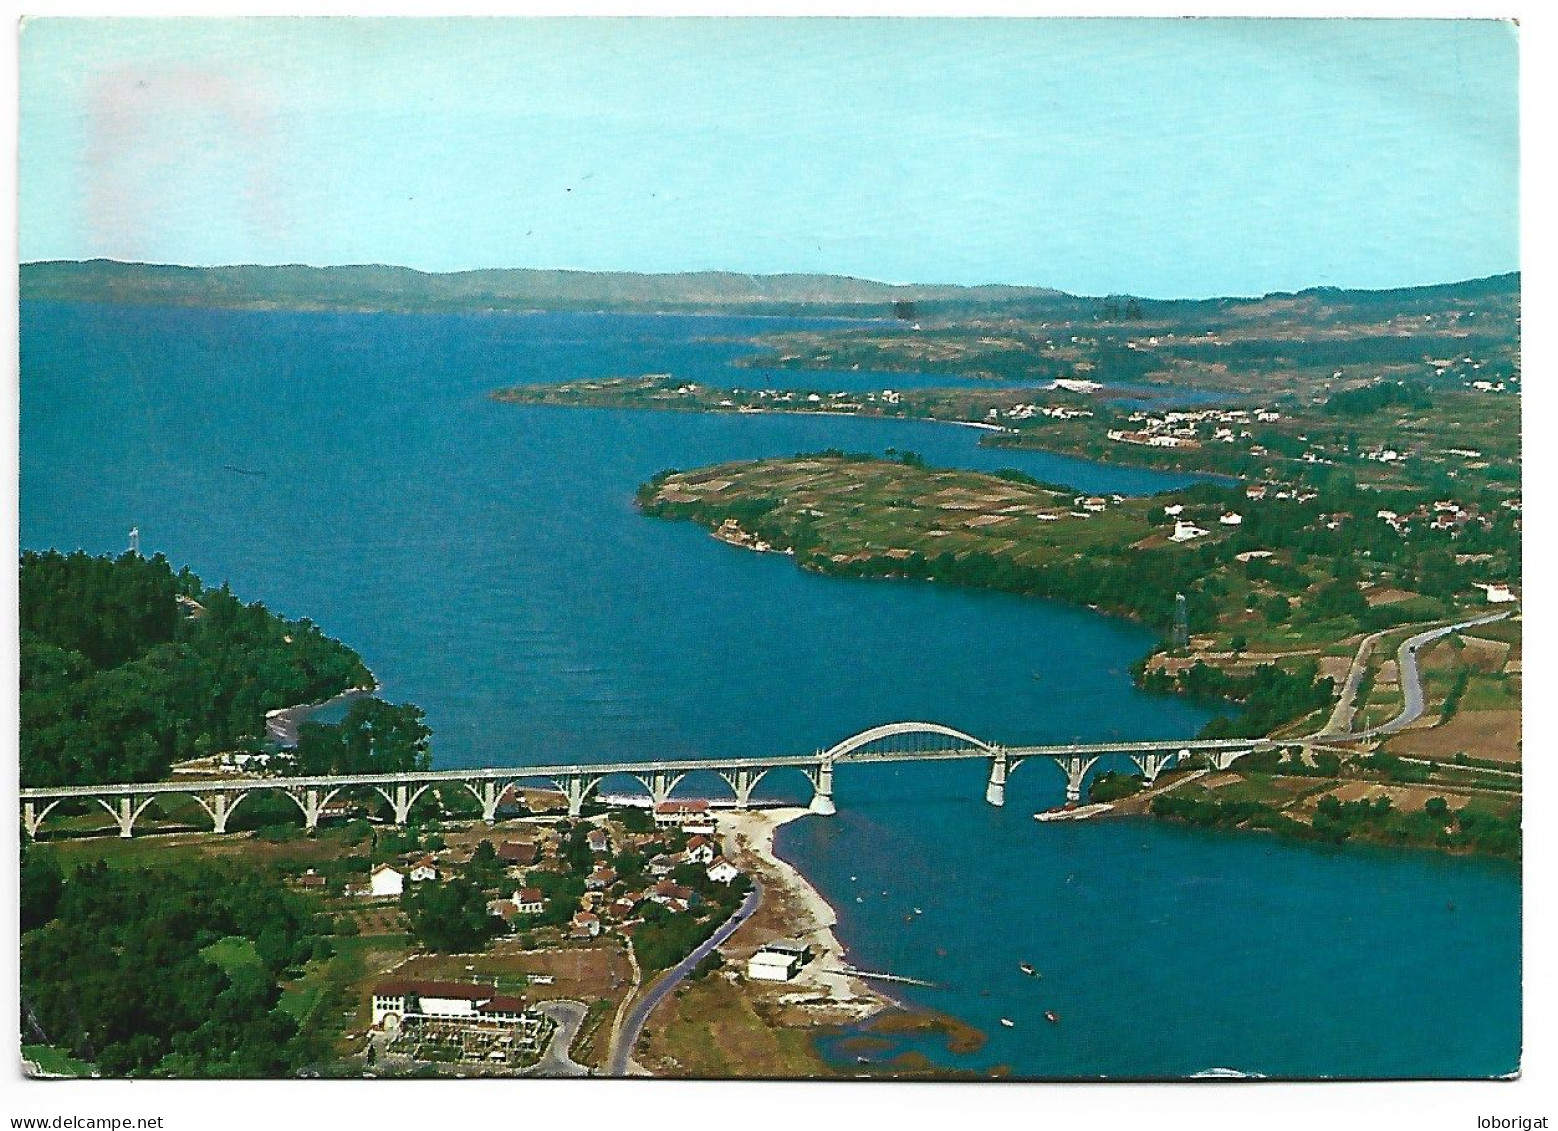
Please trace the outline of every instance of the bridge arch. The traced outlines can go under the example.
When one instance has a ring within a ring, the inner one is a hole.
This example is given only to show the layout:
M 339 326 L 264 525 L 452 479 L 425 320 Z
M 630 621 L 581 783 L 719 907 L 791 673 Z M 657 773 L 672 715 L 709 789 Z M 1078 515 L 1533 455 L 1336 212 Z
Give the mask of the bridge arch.
M 235 792 L 217 794 L 212 796 L 212 803 L 208 804 L 206 798 L 196 791 L 188 795 L 205 812 L 212 822 L 214 831 L 220 833 L 227 831 L 227 824 L 231 819 L 235 810 L 254 790 L 248 789 Z
M 912 735 L 927 735 L 955 739 L 986 753 L 995 753 L 992 745 L 964 732 L 938 723 L 918 721 L 907 721 L 881 725 L 858 733 L 822 752 L 821 758 L 825 760 L 842 759 L 865 747 L 888 738 Z

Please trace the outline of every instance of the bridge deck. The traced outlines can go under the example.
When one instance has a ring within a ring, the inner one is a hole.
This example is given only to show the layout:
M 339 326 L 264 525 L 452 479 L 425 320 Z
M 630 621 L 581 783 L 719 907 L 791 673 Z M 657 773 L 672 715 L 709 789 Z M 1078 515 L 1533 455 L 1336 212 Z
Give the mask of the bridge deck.
M 176 781 L 22 788 L 19 792 L 22 800 L 241 792 L 253 789 L 294 789 L 390 786 L 493 781 L 507 784 L 536 780 L 559 781 L 581 777 L 679 775 L 695 772 L 724 772 L 815 767 L 829 760 L 824 750 L 812 754 L 611 763 L 470 768 L 382 774 L 193 779 Z M 988 759 L 1002 751 L 1011 762 L 1037 757 L 1066 758 L 1188 750 L 1192 752 L 1269 748 L 1274 744 L 1265 739 L 1219 740 L 1168 740 L 983 748 L 970 746 L 940 750 L 896 750 L 852 752 L 833 759 L 832 764 Z

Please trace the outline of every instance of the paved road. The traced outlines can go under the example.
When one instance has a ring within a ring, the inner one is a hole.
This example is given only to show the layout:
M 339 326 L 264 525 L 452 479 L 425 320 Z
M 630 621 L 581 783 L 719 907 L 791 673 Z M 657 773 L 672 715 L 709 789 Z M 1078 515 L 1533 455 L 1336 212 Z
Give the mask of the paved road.
M 738 910 L 704 942 L 679 963 L 666 971 L 652 983 L 643 996 L 630 1012 L 620 1031 L 608 1062 L 608 1074 L 612 1076 L 626 1076 L 631 1056 L 649 1016 L 657 1005 L 687 976 L 698 963 L 733 934 L 757 910 L 761 897 L 761 888 L 755 881 Z
M 1315 737 L 1319 738 L 1342 736 L 1350 733 L 1354 711 L 1354 701 L 1369 658 L 1379 639 L 1392 630 L 1388 629 L 1370 634 L 1361 642 L 1345 680 L 1336 706 L 1324 727 Z
M 1407 638 L 1397 652 L 1399 684 L 1402 690 L 1403 704 L 1401 712 L 1394 718 L 1379 726 L 1345 735 L 1323 735 L 1315 737 L 1344 737 L 1352 739 L 1368 738 L 1395 733 L 1419 719 L 1424 714 L 1424 700 L 1417 656 L 1425 646 L 1445 636 L 1470 628 L 1501 620 L 1509 615 L 1509 610 L 1466 621 L 1431 629 Z
M 569 1050 L 587 1015 L 587 1008 L 582 1002 L 560 999 L 537 1003 L 536 1009 L 558 1023 L 547 1049 L 538 1063 L 523 1074 L 527 1076 L 565 1078 L 588 1076 L 590 1069 L 573 1061 L 569 1055 Z

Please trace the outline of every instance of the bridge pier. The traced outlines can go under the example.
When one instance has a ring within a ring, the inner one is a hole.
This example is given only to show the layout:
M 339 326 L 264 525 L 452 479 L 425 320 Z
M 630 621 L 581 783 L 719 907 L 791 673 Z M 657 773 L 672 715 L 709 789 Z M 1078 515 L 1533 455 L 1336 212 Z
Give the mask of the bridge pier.
M 752 794 L 756 784 L 756 780 L 749 769 L 736 769 L 727 781 L 731 784 L 735 797 L 735 807 L 737 811 L 745 811 L 749 809 Z
M 302 811 L 306 832 L 311 834 L 316 831 L 323 803 L 318 787 L 309 787 L 302 790 L 290 790 L 286 791 Z
M 567 801 L 569 817 L 576 819 L 582 815 L 582 809 L 587 782 L 581 777 L 572 777 L 562 783 Z
M 247 794 L 243 793 L 233 795 L 226 792 L 220 792 L 209 795 L 205 806 L 213 821 L 213 833 L 225 835 L 230 815 L 237 805 Z
M 1186 756 L 1188 751 L 1164 751 L 1150 752 L 1132 756 L 1131 760 L 1142 773 L 1146 786 L 1151 787 L 1163 770 L 1176 761 Z
M 836 813 L 836 807 L 832 798 L 833 786 L 833 764 L 830 759 L 819 764 L 815 778 L 813 778 L 814 795 L 809 805 L 810 812 L 820 815 L 832 815 Z
M 482 806 L 482 820 L 489 826 L 496 824 L 496 812 L 502 792 L 497 781 L 490 779 L 484 779 L 474 783 L 466 783 Z
M 1231 768 L 1234 762 L 1252 752 L 1251 750 L 1234 750 L 1226 751 L 1219 750 L 1209 752 L 1209 760 L 1217 771 L 1225 771 Z
M 670 775 L 663 772 L 654 772 L 648 784 L 653 804 L 657 808 L 669 801 L 671 791 L 675 784 Z
M 41 823 L 41 817 L 37 811 L 35 803 L 30 799 L 23 802 L 23 821 L 25 830 L 28 837 L 35 840 Z
M 118 826 L 120 838 L 127 839 L 133 837 L 133 826 L 135 821 L 152 801 L 154 797 L 149 795 L 137 805 L 132 795 L 121 795 L 111 804 L 103 798 L 99 797 L 95 799 L 110 815 Z
M 1005 805 L 1005 785 L 1009 767 L 1005 750 L 999 748 L 992 758 L 991 767 L 986 793 L 986 802 L 993 806 L 1001 807 Z
M 1082 789 L 1087 773 L 1098 760 L 1097 756 L 1069 755 L 1055 759 L 1067 776 L 1066 795 L 1066 804 L 1071 805 L 1082 801 Z

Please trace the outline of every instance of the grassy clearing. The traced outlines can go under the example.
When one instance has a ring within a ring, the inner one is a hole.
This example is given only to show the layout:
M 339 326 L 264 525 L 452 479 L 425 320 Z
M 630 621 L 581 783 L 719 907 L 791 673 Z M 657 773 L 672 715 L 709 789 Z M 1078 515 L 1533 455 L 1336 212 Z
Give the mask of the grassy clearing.
M 228 936 L 202 949 L 200 953 L 208 961 L 220 967 L 230 976 L 244 969 L 263 970 L 264 964 L 259 955 L 254 940 L 239 936 Z
M 818 1078 L 832 1075 L 831 1069 L 814 1048 L 807 1030 L 778 1028 L 765 1021 L 746 992 L 724 977 L 710 977 L 684 987 L 657 1010 L 650 1023 L 651 1035 L 645 1057 L 649 1063 L 675 1065 L 677 1074 L 701 1077 L 755 1076 L 793 1078 Z

